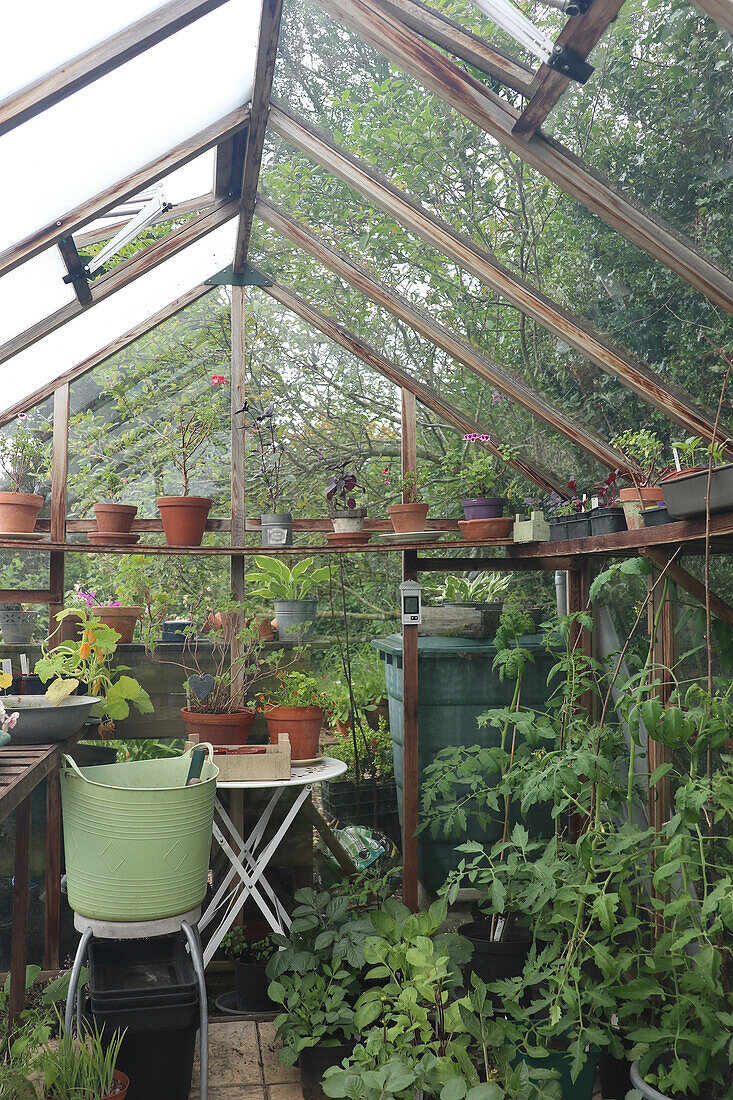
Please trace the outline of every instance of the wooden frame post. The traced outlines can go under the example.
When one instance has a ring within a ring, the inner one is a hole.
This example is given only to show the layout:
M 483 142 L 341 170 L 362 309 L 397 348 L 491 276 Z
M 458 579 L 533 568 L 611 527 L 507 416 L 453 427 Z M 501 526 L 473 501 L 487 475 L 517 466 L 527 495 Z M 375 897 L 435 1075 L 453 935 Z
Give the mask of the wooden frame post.
M 11 955 L 9 1005 L 9 1018 L 11 1027 L 14 1018 L 23 1008 L 25 1000 L 25 978 L 27 954 L 27 936 L 30 878 L 29 872 L 31 829 L 31 794 L 29 793 L 16 809 L 15 820 L 15 843 L 13 897 L 13 923 Z
M 677 604 L 672 594 L 672 582 L 666 577 L 655 589 L 647 607 L 647 618 L 650 638 L 652 670 L 654 677 L 662 681 L 652 690 L 664 706 L 668 704 L 674 685 L 671 673 L 676 662 L 676 633 Z M 648 823 L 659 833 L 669 817 L 671 795 L 668 778 L 664 776 L 648 793 Z M 669 752 L 660 742 L 647 738 L 647 767 L 650 774 L 659 766 L 668 761 Z M 654 569 L 646 580 L 650 590 L 661 575 Z
M 54 392 L 51 479 L 51 542 L 66 542 L 66 534 L 69 414 L 70 408 L 70 387 L 68 381 Z M 60 631 L 54 617 L 63 609 L 65 590 L 65 557 L 62 552 L 52 551 L 49 556 L 49 585 L 51 596 L 49 603 L 49 639 Z
M 417 836 L 419 801 L 418 708 L 418 627 L 414 625 L 402 625 L 403 645 L 403 901 L 413 912 L 418 910 L 418 843 Z M 403 478 L 410 470 L 417 471 L 416 410 L 416 398 L 409 390 L 401 389 L 401 457 Z M 404 551 L 403 556 L 403 580 L 417 580 L 416 555 L 415 551 Z M 407 503 L 406 494 L 403 494 L 403 503 Z

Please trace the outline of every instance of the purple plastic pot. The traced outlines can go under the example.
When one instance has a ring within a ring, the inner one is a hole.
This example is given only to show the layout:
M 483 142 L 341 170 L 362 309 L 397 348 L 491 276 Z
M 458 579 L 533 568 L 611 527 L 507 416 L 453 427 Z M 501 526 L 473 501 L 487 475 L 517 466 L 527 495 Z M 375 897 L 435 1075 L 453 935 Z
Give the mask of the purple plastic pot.
M 503 516 L 505 502 L 503 498 L 479 498 L 464 499 L 461 502 L 466 520 L 488 519 L 499 518 Z

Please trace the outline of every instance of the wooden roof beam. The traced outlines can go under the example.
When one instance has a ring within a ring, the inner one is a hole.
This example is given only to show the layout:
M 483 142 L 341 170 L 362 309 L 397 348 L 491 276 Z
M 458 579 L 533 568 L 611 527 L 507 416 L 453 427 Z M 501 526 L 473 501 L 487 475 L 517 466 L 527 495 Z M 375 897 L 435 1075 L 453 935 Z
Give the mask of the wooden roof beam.
M 277 51 L 283 0 L 262 0 L 262 5 L 257 56 L 252 97 L 251 116 L 245 152 L 239 199 L 240 215 L 234 252 L 233 271 L 241 274 L 247 261 L 249 242 L 266 131 Z
M 172 0 L 170 2 L 41 77 L 0 102 L 0 136 L 118 67 L 223 4 L 226 0 Z
M 535 74 L 531 67 L 478 35 L 460 26 L 438 10 L 430 7 L 421 0 L 375 0 L 375 4 L 423 37 L 504 85 L 520 93 L 527 98 L 531 95 Z
M 230 220 L 237 215 L 237 204 L 232 201 L 215 206 L 211 211 L 199 215 L 183 226 L 150 245 L 108 273 L 95 280 L 91 287 L 92 304 L 84 308 L 77 300 L 63 307 L 0 346 L 0 363 L 4 362 L 78 316 L 85 308 L 89 309 L 118 290 L 128 285 L 189 245 Z
M 182 166 L 247 125 L 249 118 L 249 106 L 238 108 L 190 138 L 157 157 L 142 168 L 116 183 L 31 235 L 0 253 L 0 275 L 33 257 L 61 238 L 72 234 L 92 220 L 142 189 L 156 182 L 172 171 Z
M 495 386 L 513 401 L 609 469 L 627 470 L 627 460 L 602 440 L 580 425 L 518 377 L 497 364 L 472 344 L 462 339 L 406 299 L 349 259 L 346 255 L 333 249 L 305 227 L 262 198 L 258 198 L 254 214 L 322 265 L 408 325 L 483 380 Z
M 403 71 L 492 136 L 497 141 L 667 267 L 727 312 L 733 312 L 733 273 L 719 266 L 686 238 L 611 184 L 568 149 L 538 133 L 527 141 L 512 131 L 520 113 L 404 25 L 376 7 L 368 0 L 316 0 L 321 7 Z
M 27 412 L 52 395 L 58 389 L 77 380 L 191 304 L 199 298 L 212 291 L 214 287 L 204 284 L 198 286 L 180 296 L 171 303 L 77 364 L 54 379 L 0 413 L 0 428 L 13 420 L 20 414 Z
M 462 433 L 491 434 L 492 440 L 485 446 L 500 458 L 501 443 L 493 430 L 480 425 L 462 413 L 430 387 L 419 381 L 386 358 L 347 329 L 304 300 L 292 290 L 273 281 L 271 285 L 262 288 L 267 294 L 297 314 L 307 324 L 319 330 L 330 339 L 396 385 L 413 393 L 418 400 Z M 542 470 L 523 457 L 518 456 L 508 463 L 524 477 L 531 481 L 547 493 L 556 492 L 565 499 L 568 494 L 567 488 L 550 473 Z
M 413 198 L 399 190 L 359 159 L 337 147 L 327 135 L 272 105 L 269 124 L 273 130 L 373 204 L 387 213 L 411 232 L 489 286 L 508 302 L 612 376 L 620 379 L 632 390 L 693 434 L 709 439 L 713 436 L 715 420 L 713 412 L 697 405 L 689 395 L 668 383 L 644 364 L 501 264 L 495 256 L 427 211 Z M 723 442 L 733 437 L 733 429 L 719 424 L 718 438 Z
M 731 35 L 733 35 L 733 0 L 693 0 L 696 6 Z
M 569 18 L 556 40 L 556 44 L 571 49 L 580 57 L 585 60 L 613 21 L 617 18 L 625 0 L 593 0 L 585 14 Z M 545 120 L 558 101 L 570 82 L 568 78 L 546 64 L 541 65 L 530 100 L 514 124 L 513 132 L 527 139 L 532 137 Z

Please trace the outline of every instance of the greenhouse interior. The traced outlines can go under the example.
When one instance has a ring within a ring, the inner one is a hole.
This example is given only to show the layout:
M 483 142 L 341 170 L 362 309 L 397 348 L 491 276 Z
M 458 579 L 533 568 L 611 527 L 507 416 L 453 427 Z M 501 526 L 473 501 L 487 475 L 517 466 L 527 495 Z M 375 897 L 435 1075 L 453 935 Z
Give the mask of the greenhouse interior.
M 731 1100 L 733 1084 L 733 0 L 130 0 L 125 4 L 43 1 L 6 10 L 0 103 L 0 963 L 0 1100 Z

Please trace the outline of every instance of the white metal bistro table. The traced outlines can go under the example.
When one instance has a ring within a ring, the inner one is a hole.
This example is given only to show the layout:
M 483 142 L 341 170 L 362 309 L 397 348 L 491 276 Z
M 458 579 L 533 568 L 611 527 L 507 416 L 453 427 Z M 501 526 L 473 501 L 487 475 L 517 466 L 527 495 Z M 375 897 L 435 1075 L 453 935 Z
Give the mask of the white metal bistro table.
M 343 774 L 348 766 L 343 762 L 326 756 L 311 764 L 293 765 L 289 780 L 223 781 L 217 783 L 217 789 L 239 791 L 270 789 L 274 792 L 246 840 L 240 835 L 229 814 L 217 796 L 215 803 L 213 835 L 231 865 L 197 925 L 200 932 L 215 920 L 219 920 L 204 951 L 204 966 L 208 965 L 221 942 L 242 909 L 248 897 L 252 897 L 273 931 L 283 933 L 290 927 L 291 919 L 265 876 L 266 869 L 287 831 L 316 784 Z M 274 835 L 267 844 L 263 844 L 264 833 L 275 807 L 285 792 L 298 789 L 297 796 Z

